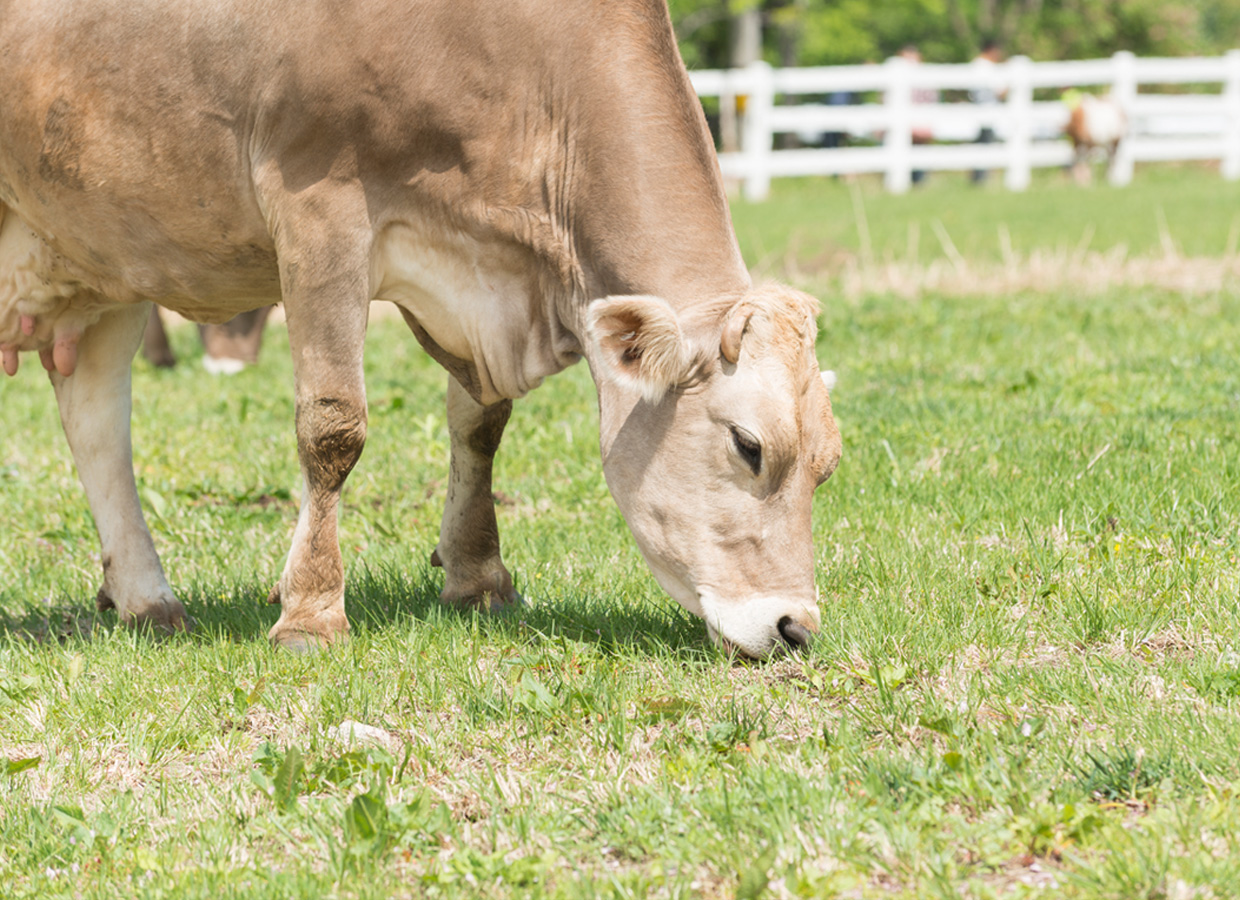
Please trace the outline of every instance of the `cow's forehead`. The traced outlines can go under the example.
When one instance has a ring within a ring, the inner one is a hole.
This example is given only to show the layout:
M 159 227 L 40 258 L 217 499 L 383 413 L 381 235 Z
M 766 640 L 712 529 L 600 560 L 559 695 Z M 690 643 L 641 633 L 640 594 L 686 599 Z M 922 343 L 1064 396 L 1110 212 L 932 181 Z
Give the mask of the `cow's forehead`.
M 767 285 L 753 288 L 740 303 L 753 311 L 752 323 L 757 337 L 770 345 L 769 350 L 784 353 L 789 361 L 801 358 L 807 352 L 812 352 L 817 332 L 818 301 L 809 295 L 782 285 Z
M 817 410 L 826 400 L 815 351 L 818 302 L 808 295 L 782 285 L 770 285 L 753 288 L 724 317 L 725 323 L 735 315 L 747 316 L 742 349 L 750 374 L 750 384 L 760 383 L 763 400 L 771 405 L 771 413 L 780 408 L 792 413 L 798 432 L 802 430 L 801 420 L 806 414 L 819 417 Z
M 842 450 L 840 436 L 834 418 L 828 389 L 822 379 L 815 349 L 817 332 L 817 302 L 798 292 L 784 289 L 783 296 L 777 295 L 773 302 L 765 307 L 768 327 L 758 329 L 760 338 L 765 338 L 765 346 L 756 348 L 768 367 L 783 370 L 776 381 L 782 382 L 788 392 L 786 401 L 795 422 L 795 436 L 789 435 L 799 445 L 798 453 L 815 483 L 821 483 L 837 466 Z M 779 406 L 778 400 L 772 396 L 773 405 Z

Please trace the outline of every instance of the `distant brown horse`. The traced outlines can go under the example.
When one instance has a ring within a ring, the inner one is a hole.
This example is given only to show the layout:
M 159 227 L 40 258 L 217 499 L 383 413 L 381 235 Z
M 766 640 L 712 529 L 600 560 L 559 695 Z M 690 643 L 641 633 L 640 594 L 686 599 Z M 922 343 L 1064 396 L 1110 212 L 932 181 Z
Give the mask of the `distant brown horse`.
M 221 325 L 198 325 L 205 352 L 203 360 L 205 368 L 213 374 L 235 374 L 247 365 L 256 363 L 261 346 L 263 329 L 272 307 L 267 306 L 239 315 Z M 170 346 L 158 306 L 152 308 L 144 336 L 142 351 L 144 357 L 156 367 L 173 367 L 177 361 Z
M 1093 180 L 1090 158 L 1098 149 L 1105 153 L 1108 169 L 1113 163 L 1119 144 L 1127 132 L 1127 117 L 1118 102 L 1110 96 L 1098 97 L 1083 93 L 1070 104 L 1070 117 L 1064 133 L 1071 139 L 1074 148 L 1073 175 L 1078 184 L 1087 185 Z

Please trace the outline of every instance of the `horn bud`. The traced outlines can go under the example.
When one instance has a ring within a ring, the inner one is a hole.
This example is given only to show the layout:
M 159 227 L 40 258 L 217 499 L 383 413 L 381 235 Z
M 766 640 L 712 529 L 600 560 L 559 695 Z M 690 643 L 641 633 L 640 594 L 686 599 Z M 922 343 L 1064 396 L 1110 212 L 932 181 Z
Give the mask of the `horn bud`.
M 721 352 L 724 358 L 731 364 L 736 364 L 739 358 L 742 340 L 749 321 L 755 310 L 747 304 L 740 304 L 732 313 L 728 321 L 725 325 L 721 337 Z

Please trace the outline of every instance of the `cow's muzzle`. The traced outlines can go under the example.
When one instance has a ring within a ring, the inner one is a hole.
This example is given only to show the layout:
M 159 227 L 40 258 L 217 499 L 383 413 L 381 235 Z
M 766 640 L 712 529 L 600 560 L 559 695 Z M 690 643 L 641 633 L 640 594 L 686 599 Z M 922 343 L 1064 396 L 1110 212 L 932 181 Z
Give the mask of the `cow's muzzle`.
M 808 651 L 813 639 L 813 632 L 807 627 L 789 616 L 783 616 L 777 623 L 778 630 L 787 650 L 791 652 Z

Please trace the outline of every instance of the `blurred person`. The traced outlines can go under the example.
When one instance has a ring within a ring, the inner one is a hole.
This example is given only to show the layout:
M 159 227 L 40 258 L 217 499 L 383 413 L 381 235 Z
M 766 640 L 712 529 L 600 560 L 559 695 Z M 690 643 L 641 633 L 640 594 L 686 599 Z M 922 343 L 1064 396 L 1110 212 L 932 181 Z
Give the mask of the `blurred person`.
M 1003 61 L 1003 52 L 1000 44 L 995 39 L 987 39 L 982 45 L 978 54 L 972 61 L 972 65 L 988 71 L 996 64 Z M 980 107 L 995 107 L 1000 105 L 1006 93 L 989 85 L 979 85 L 969 90 L 968 94 L 970 102 Z M 975 143 L 980 144 L 987 144 L 997 141 L 997 136 L 993 125 L 984 121 Z M 971 174 L 971 181 L 975 184 L 983 184 L 988 176 L 988 169 L 974 169 Z
M 915 106 L 920 105 L 935 104 L 939 102 L 939 92 L 931 88 L 914 88 L 911 93 L 911 103 Z M 915 120 L 911 130 L 911 137 L 913 145 L 923 145 L 931 143 L 933 139 L 933 132 L 929 124 L 919 124 Z M 919 65 L 922 61 L 922 56 L 918 47 L 911 43 L 904 46 L 898 55 L 913 65 Z M 919 184 L 923 182 L 927 173 L 923 170 L 912 170 L 911 177 L 913 184 Z
M 837 90 L 827 94 L 825 98 L 825 105 L 836 107 L 857 105 L 860 101 L 859 93 L 853 91 Z M 822 134 L 821 145 L 825 148 L 838 148 L 847 146 L 849 135 L 844 131 L 833 131 Z

